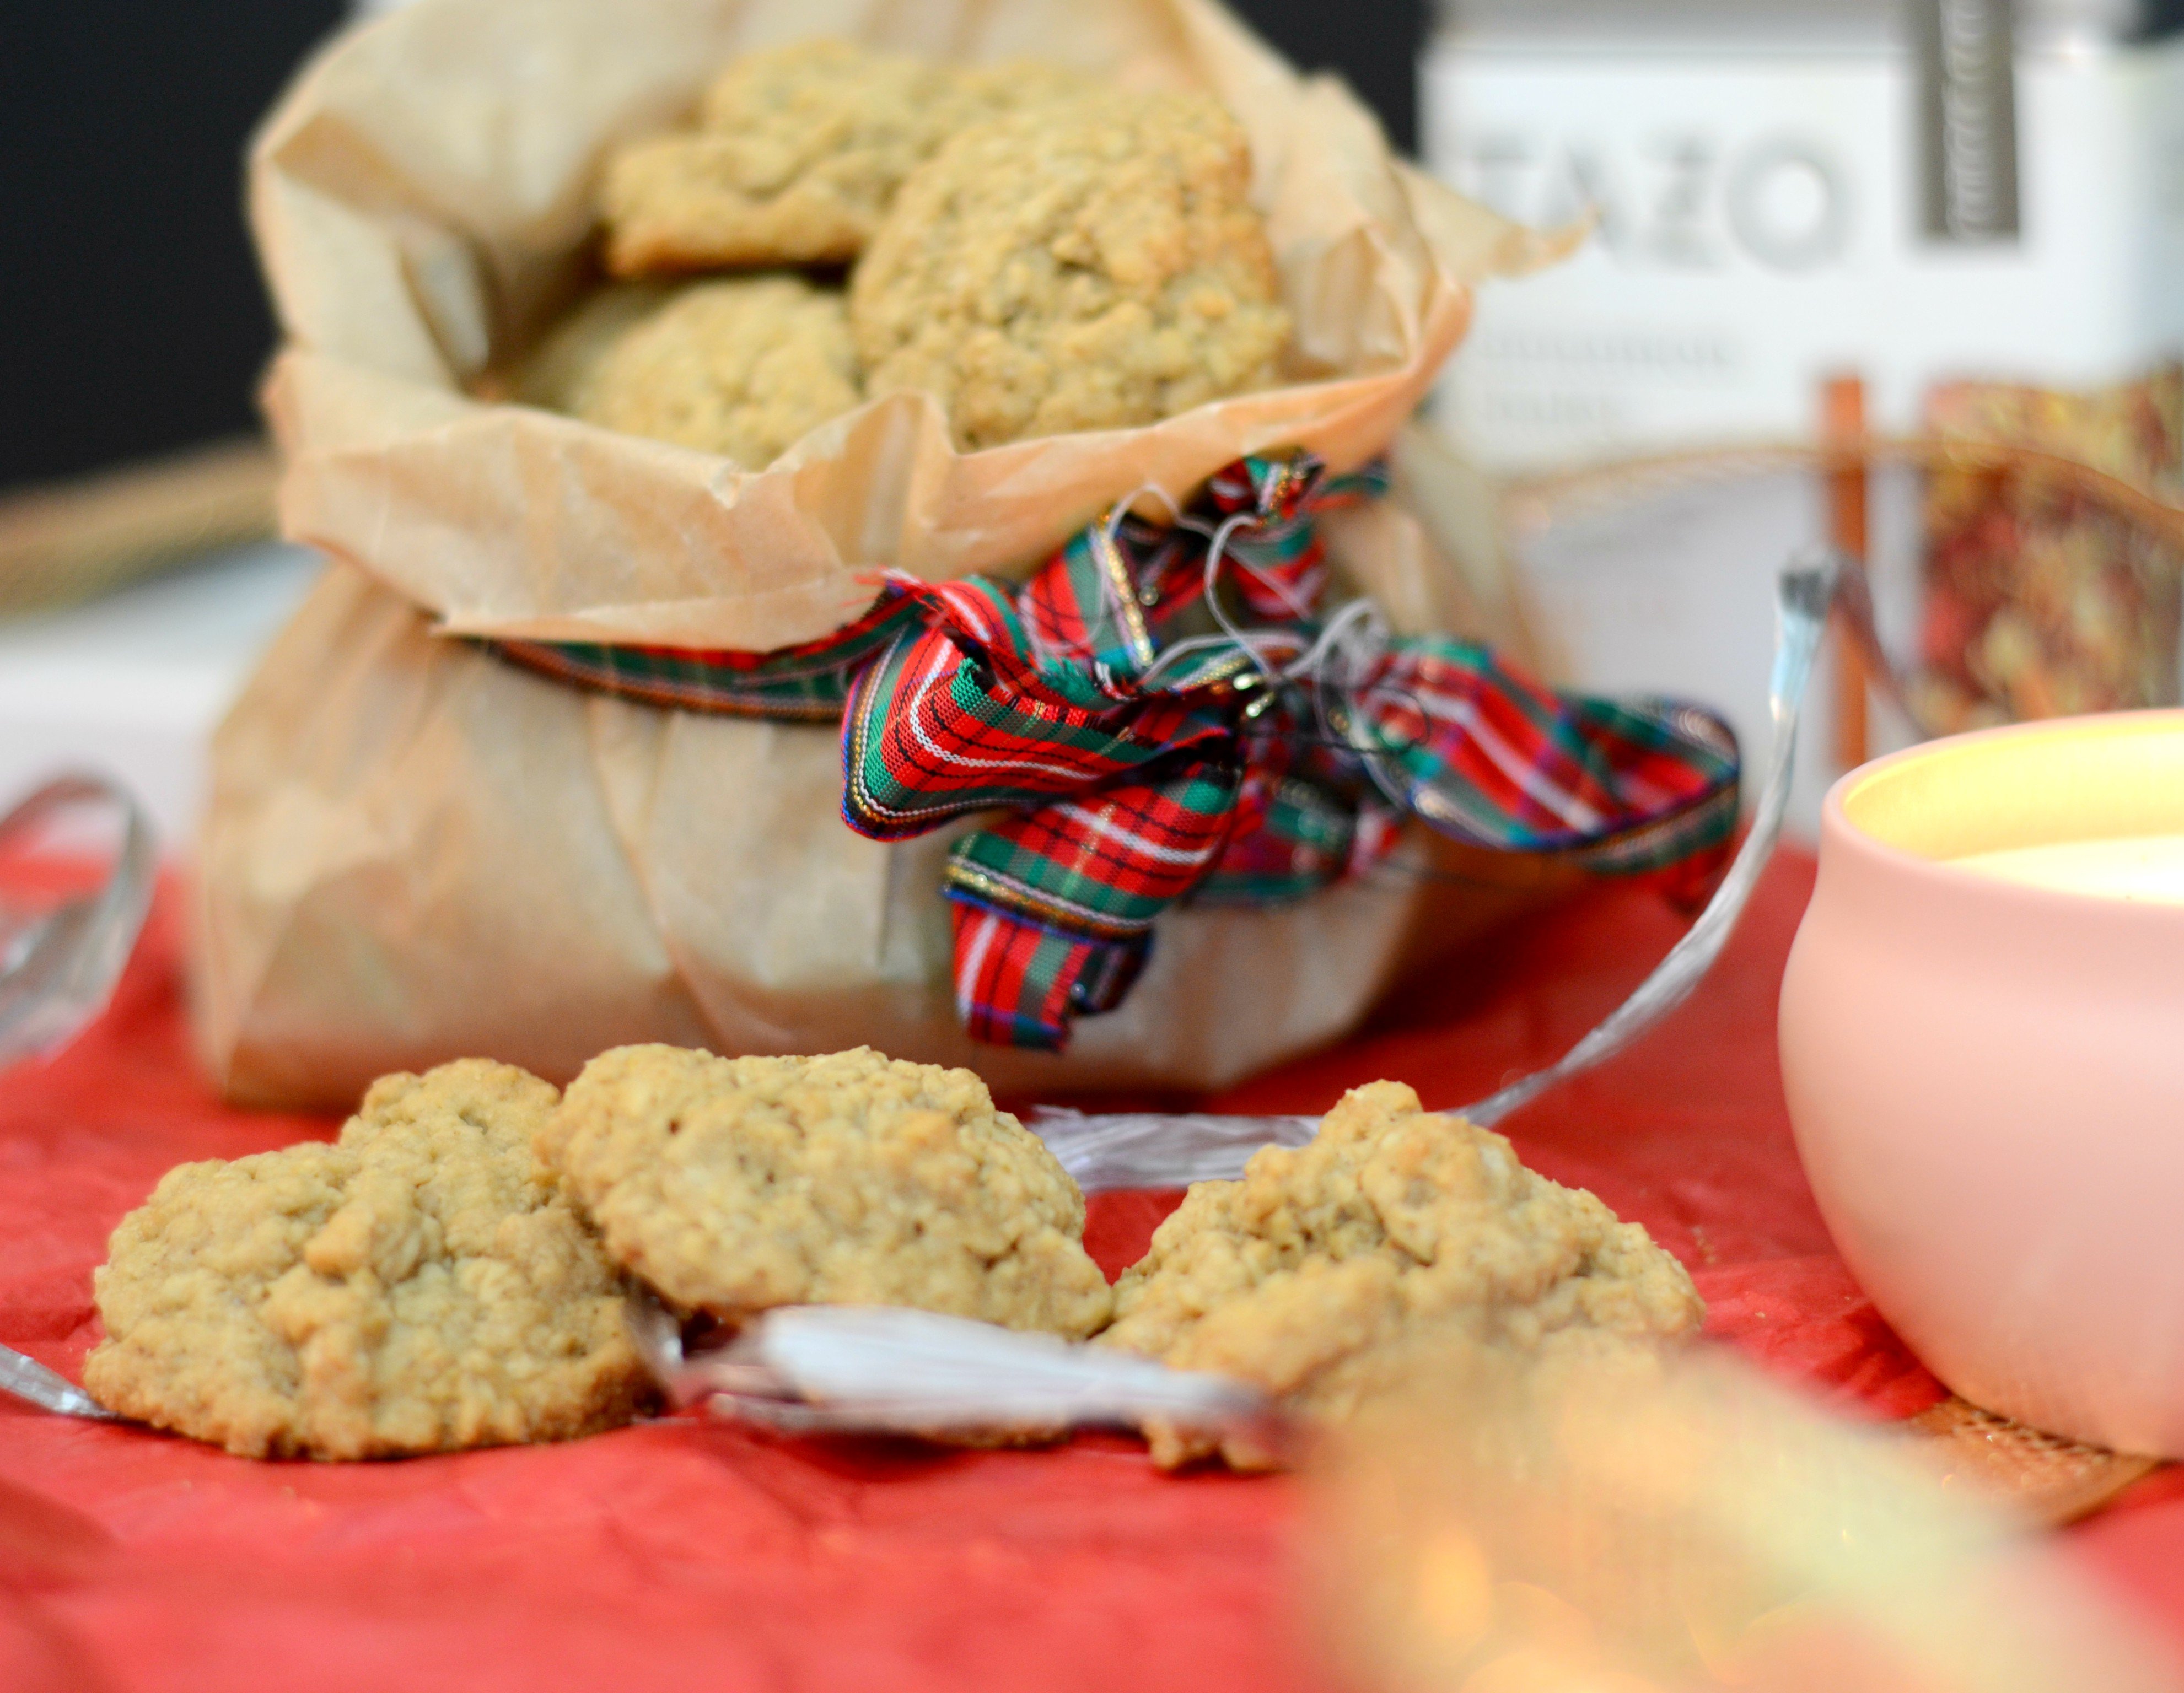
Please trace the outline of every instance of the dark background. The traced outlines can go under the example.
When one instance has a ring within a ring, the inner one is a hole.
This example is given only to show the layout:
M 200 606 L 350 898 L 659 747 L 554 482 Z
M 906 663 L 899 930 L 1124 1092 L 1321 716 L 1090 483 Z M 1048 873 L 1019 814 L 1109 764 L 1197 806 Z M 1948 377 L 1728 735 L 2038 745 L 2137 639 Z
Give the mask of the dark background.
M 256 426 L 252 393 L 273 334 L 241 217 L 240 159 L 246 136 L 306 52 L 343 18 L 345 0 L 6 0 L 0 30 L 0 491 L 237 433 Z M 1415 132 L 1414 63 L 1424 29 L 1424 0 L 1230 0 L 1300 65 L 1337 69 L 1380 111 L 1400 146 L 1412 147 Z

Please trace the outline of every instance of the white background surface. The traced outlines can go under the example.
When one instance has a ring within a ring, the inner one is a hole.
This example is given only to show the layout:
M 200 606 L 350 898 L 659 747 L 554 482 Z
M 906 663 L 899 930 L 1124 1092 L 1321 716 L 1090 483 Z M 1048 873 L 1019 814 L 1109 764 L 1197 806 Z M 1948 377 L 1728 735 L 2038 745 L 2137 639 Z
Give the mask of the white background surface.
M 266 645 L 306 592 L 320 567 L 317 557 L 302 548 L 271 543 L 200 561 L 85 606 L 0 621 L 0 810 L 39 782 L 66 768 L 88 768 L 119 779 L 146 804 L 168 853 L 186 849 L 202 801 L 209 737 Z
M 1581 40 L 1480 48 L 1445 36 L 1423 65 L 1424 155 L 1437 175 L 1523 221 L 1560 227 L 1596 207 L 1596 232 L 1574 259 L 1541 275 L 1485 288 L 1472 335 L 1452 364 L 1445 417 L 1471 454 L 1496 468 L 1535 467 L 1665 446 L 1807 434 L 1816 424 L 1821 380 L 1846 370 L 1867 379 L 1873 424 L 1889 432 L 1916 428 L 1930 385 L 1961 376 L 2077 387 L 2133 378 L 2184 348 L 2184 42 L 2020 57 L 2017 87 L 2022 239 L 2008 243 L 1938 244 L 1920 231 L 1914 70 L 1900 51 L 1794 54 L 1588 51 Z M 1778 237 L 1754 246 L 1755 222 Z
M 1931 384 L 1960 376 L 2083 386 L 2137 376 L 2184 344 L 2184 42 L 2020 53 L 2017 87 L 2022 239 L 2010 243 L 1937 244 L 1921 232 L 1914 66 L 1886 31 L 1826 47 L 1607 45 L 1580 30 L 1512 25 L 1496 37 L 1445 33 L 1422 64 L 1424 153 L 1441 176 L 1525 222 L 1564 226 L 1593 204 L 1600 222 L 1582 251 L 1562 266 L 1483 289 L 1474 329 L 1455 358 L 1438 415 L 1468 457 L 1496 471 L 1548 470 L 1679 447 L 1811 437 L 1829 375 L 1862 376 L 1875 428 L 1914 431 Z M 1772 579 L 1786 557 L 1827 532 L 1817 478 L 1785 475 L 1674 490 L 1571 519 L 1559 514 L 1512 543 L 1559 682 L 1601 693 L 1655 691 L 1715 706 L 1733 721 L 1751 769 L 1763 757 Z M 1915 587 L 1916 493 L 1901 475 L 1875 483 L 1875 583 L 1908 633 Z M 1830 675 L 1817 676 L 1789 823 L 1809 838 L 1834 775 Z M 1777 231 L 1830 231 L 1801 255 L 1750 239 L 1760 214 Z M 1903 744 L 1903 727 L 1875 711 L 1870 753 Z M 1792 158 L 1822 161 L 1828 192 L 1786 164 Z
M 1713 708 L 1731 721 L 1744 755 L 1746 806 L 1756 800 L 1773 733 L 1768 693 L 1774 633 L 1774 579 L 1782 565 L 1827 532 L 1819 478 L 1800 471 L 1777 471 L 1663 487 L 1588 509 L 1574 502 L 1517 514 L 1510 547 L 1556 681 L 1602 695 L 1660 693 Z M 1870 484 L 1873 584 L 1882 638 L 1901 660 L 1915 620 L 1917 488 L 1908 474 L 1878 474 Z M 1809 689 L 1785 833 L 1807 843 L 1816 840 L 1822 799 L 1841 769 L 1835 756 L 1830 640 Z M 1878 708 L 1869 715 L 1869 755 L 1910 743 L 1908 727 Z

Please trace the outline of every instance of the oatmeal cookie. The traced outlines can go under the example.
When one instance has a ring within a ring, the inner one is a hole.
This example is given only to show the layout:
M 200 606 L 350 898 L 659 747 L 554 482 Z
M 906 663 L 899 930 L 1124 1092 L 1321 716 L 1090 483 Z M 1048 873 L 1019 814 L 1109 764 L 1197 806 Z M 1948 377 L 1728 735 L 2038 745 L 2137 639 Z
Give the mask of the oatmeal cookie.
M 1695 1334 L 1704 1310 L 1685 1269 L 1637 1225 L 1621 1222 L 1592 1194 L 1563 1188 L 1524 1168 L 1505 1139 L 1457 1117 L 1424 1112 L 1411 1088 L 1384 1081 L 1351 1092 L 1326 1117 L 1314 1141 L 1300 1150 L 1264 1149 L 1253 1156 L 1241 1181 L 1199 1183 L 1156 1234 L 1149 1253 L 1116 1284 L 1116 1320 L 1101 1341 L 1183 1367 L 1219 1372 L 1253 1383 L 1306 1417 L 1339 1421 L 1401 1377 L 1410 1348 L 1458 1338 L 1524 1354 L 1593 1347 L 1602 1334 L 1663 1340 Z M 1150 1430 L 1156 1461 L 1169 1467 L 1215 1450 L 1212 1439 L 1158 1427 Z M 1232 1440 L 1223 1456 L 1247 1467 L 1264 1456 Z
M 767 276 L 701 282 L 667 293 L 640 287 L 605 289 L 563 325 L 537 354 L 520 387 L 522 398 L 609 428 L 717 454 L 747 469 L 762 469 L 812 428 L 857 406 L 861 398 L 842 298 L 795 276 Z
M 1083 1246 L 1083 1195 L 1041 1141 L 994 1105 L 983 1083 L 969 1072 L 892 1061 L 866 1048 L 821 1057 L 722 1057 L 665 1046 L 634 1046 L 602 1054 L 572 1083 L 538 1145 L 598 1226 L 611 1255 L 676 1306 L 736 1321 L 782 1304 L 901 1305 L 1080 1338 L 1100 1328 L 1110 1311 L 1109 1286 Z
M 609 269 L 620 276 L 641 276 L 725 267 L 850 261 L 862 251 L 905 176 L 954 133 L 1004 112 L 1054 103 L 1086 90 L 1083 78 L 1036 63 L 958 67 L 878 52 L 844 42 L 822 38 L 750 54 L 732 64 L 705 95 L 698 128 L 649 138 L 623 148 L 610 161 L 601 192 Z
M 1063 432 L 1142 426 L 1213 399 L 1273 383 L 1291 321 L 1279 302 L 1274 265 L 1262 218 L 1246 199 L 1251 166 L 1245 135 L 1224 109 L 1204 97 L 1165 94 L 1113 96 L 1000 119 L 960 134 L 908 180 L 851 281 L 850 320 L 872 393 L 922 389 L 942 400 L 959 444 L 971 449 Z
M 529 1145 L 557 1099 L 551 1086 L 517 1068 L 466 1060 L 421 1076 L 393 1075 L 376 1083 L 337 1142 L 179 1167 L 118 1227 L 94 1287 L 107 1336 L 86 1362 L 86 1386 L 111 1410 L 248 1455 L 354 1459 L 570 1438 L 624 1423 L 651 1399 L 650 1384 L 625 1328 L 625 1284 Z
M 514 375 L 513 396 L 525 404 L 578 415 L 589 402 L 601 365 L 621 341 L 676 298 L 676 287 L 657 283 L 617 283 L 603 287 L 586 297 L 556 324 Z

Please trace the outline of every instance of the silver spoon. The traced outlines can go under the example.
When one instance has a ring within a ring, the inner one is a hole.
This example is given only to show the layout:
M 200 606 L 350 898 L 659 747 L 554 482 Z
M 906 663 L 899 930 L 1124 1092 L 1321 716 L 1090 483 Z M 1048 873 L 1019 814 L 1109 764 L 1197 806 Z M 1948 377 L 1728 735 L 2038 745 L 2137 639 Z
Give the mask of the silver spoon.
M 51 1369 L 23 1355 L 0 1345 L 0 1390 L 56 1413 L 81 1417 L 113 1420 L 115 1415 L 101 1406 L 89 1394 Z
M 116 785 L 94 775 L 69 775 L 47 782 L 0 820 L 0 843 L 34 834 L 77 813 L 107 813 L 120 823 L 120 844 L 109 874 L 96 892 L 35 913 L 0 906 L 0 1066 L 58 1050 L 105 1007 L 136 942 L 148 909 L 156 868 L 156 847 L 150 823 L 136 801 Z M 0 1345 L 0 1390 L 61 1414 L 101 1418 L 112 1417 L 92 1396 L 50 1368 Z
M 0 844 L 47 830 L 58 821 L 84 814 L 105 814 L 120 824 L 120 845 L 109 875 L 95 892 L 33 913 L 0 905 L 0 1066 L 54 1052 L 80 1033 L 107 1005 L 136 942 L 149 906 L 156 869 L 156 843 L 150 822 L 133 798 L 116 785 L 94 775 L 72 774 L 51 781 L 31 794 L 0 821 Z

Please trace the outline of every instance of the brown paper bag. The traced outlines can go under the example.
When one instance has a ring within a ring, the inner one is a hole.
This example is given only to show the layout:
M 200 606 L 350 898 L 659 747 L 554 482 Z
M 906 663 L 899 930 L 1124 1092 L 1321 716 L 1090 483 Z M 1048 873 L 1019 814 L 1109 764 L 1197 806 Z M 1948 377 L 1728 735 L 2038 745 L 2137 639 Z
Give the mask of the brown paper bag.
M 1242 454 L 1303 447 L 1346 469 L 1388 446 L 1465 330 L 1474 283 L 1546 261 L 1554 245 L 1460 200 L 1390 155 L 1374 123 L 1337 83 L 1298 77 L 1209 0 L 426 0 L 343 36 L 308 70 L 265 125 L 251 159 L 252 217 L 288 342 L 269 381 L 286 532 L 337 560 L 218 736 L 200 866 L 195 996 L 204 1056 L 231 1096 L 263 1102 L 345 1104 L 379 1072 L 485 1053 L 562 1078 L 607 1044 L 660 1039 L 733 1052 L 877 1045 L 899 1056 L 968 1064 L 1019 1092 L 1100 1084 L 1215 1086 L 1345 1033 L 1394 977 L 1420 937 L 1470 932 L 1535 893 L 1422 876 L 1424 845 L 1382 876 L 1279 911 L 1178 911 L 1162 920 L 1150 969 L 1119 1012 L 1084 1021 L 1065 1058 L 972 1047 L 956 1025 L 941 835 L 890 848 L 855 837 L 838 819 L 839 760 L 832 730 L 662 714 L 518 674 L 457 634 L 766 649 L 822 636 L 869 604 L 878 571 L 1022 575 L 1103 509 L 1150 484 L 1178 499 Z M 588 264 L 593 182 L 610 146 L 677 119 L 736 51 L 819 32 L 967 59 L 1030 53 L 1145 84 L 1210 89 L 1245 125 L 1298 348 L 1292 382 L 1144 427 L 958 452 L 929 398 L 895 394 L 820 426 L 764 471 L 479 396 L 571 298 Z M 1399 501 L 1329 525 L 1338 560 L 1402 630 L 1453 627 L 1467 604 L 1461 580 Z

